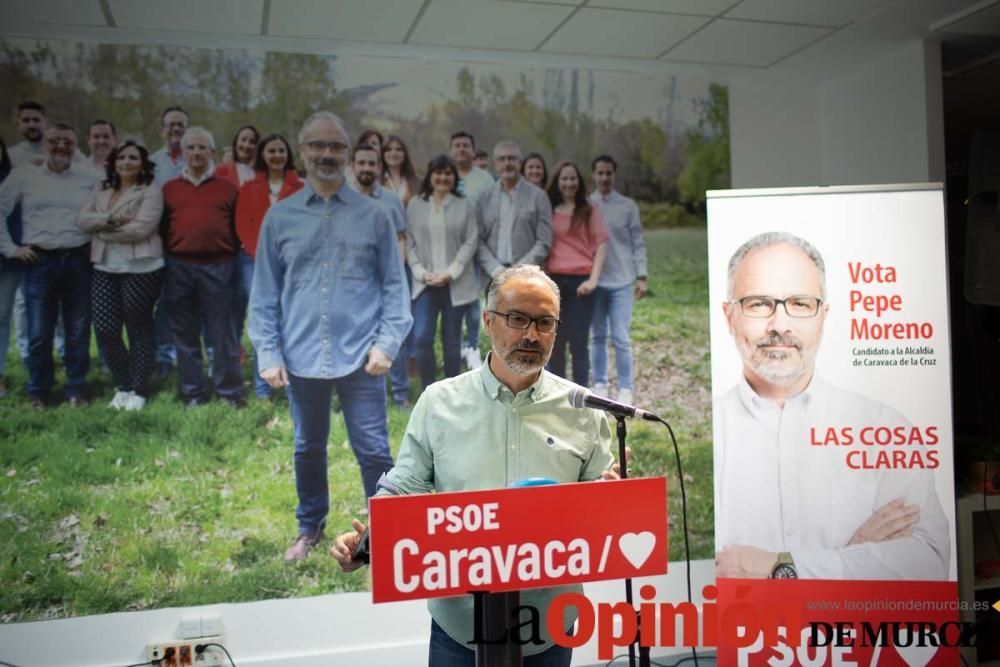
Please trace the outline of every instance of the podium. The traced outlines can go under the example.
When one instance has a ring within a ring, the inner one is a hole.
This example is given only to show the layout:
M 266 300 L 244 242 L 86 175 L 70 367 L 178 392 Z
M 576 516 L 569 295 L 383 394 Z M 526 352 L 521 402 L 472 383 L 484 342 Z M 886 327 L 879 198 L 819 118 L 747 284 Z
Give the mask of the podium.
M 510 640 L 508 629 L 519 624 L 517 615 L 525 608 L 519 591 L 595 581 L 658 575 L 667 572 L 667 502 L 665 477 L 605 482 L 588 482 L 490 490 L 372 498 L 370 506 L 369 536 L 373 603 L 474 594 L 478 625 L 486 638 L 507 637 L 504 643 L 467 642 L 477 653 L 477 665 L 495 667 L 521 664 L 521 646 Z M 537 610 L 543 628 L 547 615 L 558 603 L 593 615 L 593 609 L 582 595 L 570 592 L 557 597 L 548 609 Z M 587 642 L 593 633 L 603 631 L 592 623 L 586 635 L 551 634 L 556 643 L 574 648 Z M 636 638 L 617 638 L 615 646 L 632 646 Z

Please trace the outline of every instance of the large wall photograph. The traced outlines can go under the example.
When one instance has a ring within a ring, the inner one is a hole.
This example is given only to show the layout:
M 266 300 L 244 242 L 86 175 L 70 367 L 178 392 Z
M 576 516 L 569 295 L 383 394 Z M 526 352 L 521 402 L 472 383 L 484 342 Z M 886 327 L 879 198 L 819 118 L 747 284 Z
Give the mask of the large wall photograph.
M 353 140 L 365 127 L 404 138 L 420 178 L 431 158 L 448 151 L 450 135 L 464 129 L 486 151 L 505 138 L 542 156 L 550 169 L 563 158 L 578 164 L 591 190 L 591 159 L 603 153 L 617 160 L 616 189 L 638 203 L 648 256 L 649 294 L 635 303 L 631 325 L 635 403 L 671 421 L 680 443 L 687 489 L 691 555 L 699 559 L 713 556 L 711 421 L 705 190 L 729 188 L 728 93 L 724 83 L 693 77 L 396 58 L 0 39 L 0 87 L 6 92 L 0 134 L 8 149 L 21 142 L 15 107 L 25 99 L 44 104 L 48 121 L 72 124 L 87 154 L 86 128 L 98 117 L 114 122 L 119 140 L 135 139 L 153 151 L 162 147 L 161 110 L 177 104 L 215 136 L 215 163 L 221 164 L 237 130 L 246 123 L 288 138 L 299 170 L 304 165 L 296 147 L 300 126 L 312 112 L 325 108 L 343 117 Z M 296 535 L 296 492 L 290 407 L 281 393 L 238 410 L 220 400 L 189 409 L 178 399 L 176 371 L 154 384 L 145 408 L 132 412 L 108 408 L 116 386 L 102 364 L 92 335 L 87 408 L 59 403 L 33 410 L 25 393 L 28 376 L 12 325 L 3 374 L 8 393 L 0 399 L 0 620 L 7 623 L 136 610 L 316 595 L 367 589 L 367 576 L 342 573 L 328 554 L 329 538 L 304 561 L 286 565 L 281 555 Z M 342 533 L 366 506 L 358 468 L 336 398 L 329 445 L 330 510 L 326 535 Z M 676 473 L 666 431 L 638 423 L 630 427 L 634 476 L 666 475 L 675 486 Z M 678 493 L 670 492 L 671 560 L 683 559 Z M 393 455 L 406 427 L 408 412 L 389 403 L 388 422 Z M 54 349 L 58 391 L 65 379 L 64 361 Z M 242 364 L 248 395 L 253 395 L 252 361 Z M 415 401 L 422 385 L 411 377 L 410 396 Z M 244 355 L 252 360 L 252 346 L 244 331 Z M 616 386 L 614 354 L 611 350 L 610 385 Z M 490 341 L 483 335 L 479 350 L 486 355 Z

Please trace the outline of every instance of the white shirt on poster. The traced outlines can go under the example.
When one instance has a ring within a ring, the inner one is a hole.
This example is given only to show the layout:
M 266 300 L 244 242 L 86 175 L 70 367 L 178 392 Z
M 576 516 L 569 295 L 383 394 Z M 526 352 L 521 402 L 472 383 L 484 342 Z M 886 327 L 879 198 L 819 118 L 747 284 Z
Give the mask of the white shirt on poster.
M 892 408 L 866 397 L 839 388 L 814 375 L 808 389 L 780 405 L 756 395 L 745 379 L 713 403 L 716 551 L 730 545 L 749 545 L 776 552 L 790 552 L 800 578 L 870 580 L 947 580 L 950 553 L 949 526 L 938 499 L 932 470 L 916 468 L 851 469 L 845 459 L 850 451 L 866 451 L 871 461 L 882 449 L 919 449 L 923 455 L 941 445 L 870 446 L 859 443 L 862 427 L 910 427 L 906 419 Z M 848 545 L 855 531 L 879 508 L 897 498 L 919 506 L 920 517 L 911 536 L 892 540 Z M 810 430 L 814 428 L 820 443 L 828 427 L 852 429 L 854 443 L 850 446 L 813 446 Z

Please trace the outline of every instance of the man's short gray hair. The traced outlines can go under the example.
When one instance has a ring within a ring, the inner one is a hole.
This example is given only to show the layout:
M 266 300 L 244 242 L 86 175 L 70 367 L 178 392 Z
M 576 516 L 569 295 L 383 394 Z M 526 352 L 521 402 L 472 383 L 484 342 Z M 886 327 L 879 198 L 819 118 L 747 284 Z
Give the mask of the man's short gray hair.
M 538 265 L 530 264 L 518 264 L 501 270 L 492 280 L 487 293 L 487 310 L 495 310 L 499 292 L 508 281 L 515 278 L 532 279 L 542 282 L 550 288 L 558 303 L 560 299 L 560 291 L 556 284 Z
M 201 126 L 192 126 L 186 130 L 181 139 L 181 146 L 184 147 L 187 143 L 189 137 L 195 134 L 199 134 L 203 136 L 207 139 L 210 148 L 214 151 L 216 146 L 215 145 L 214 138 L 210 131 Z
M 762 249 L 780 245 L 789 245 L 802 251 L 814 264 L 820 274 L 821 296 L 825 301 L 826 295 L 826 283 L 825 264 L 821 255 L 815 247 L 807 241 L 790 233 L 782 231 L 771 231 L 754 236 L 738 248 L 730 259 L 728 266 L 728 275 L 727 298 L 731 300 L 734 295 L 734 278 L 739 266 L 748 255 Z
M 519 159 L 521 158 L 523 154 L 519 145 L 515 142 L 511 140 L 502 140 L 495 144 L 493 151 L 493 155 L 495 156 L 497 151 L 502 148 L 513 149 L 516 153 Z
M 349 147 L 352 143 L 344 122 L 338 115 L 326 110 L 321 110 L 313 113 L 306 119 L 301 128 L 298 135 L 298 143 L 301 145 L 304 141 L 306 131 L 311 124 L 320 120 L 326 120 L 335 123 L 340 129 L 344 135 L 346 140 L 345 142 Z

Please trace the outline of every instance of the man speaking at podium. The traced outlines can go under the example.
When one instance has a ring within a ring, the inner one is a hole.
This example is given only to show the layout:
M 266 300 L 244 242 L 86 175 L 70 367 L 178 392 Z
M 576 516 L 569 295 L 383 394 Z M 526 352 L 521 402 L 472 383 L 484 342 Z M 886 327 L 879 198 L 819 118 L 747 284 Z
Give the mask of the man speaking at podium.
M 378 495 L 480 490 L 506 487 L 522 479 L 545 476 L 559 483 L 618 478 L 618 467 L 610 453 L 611 431 L 604 413 L 571 407 L 568 396 L 575 385 L 544 370 L 552 350 L 559 314 L 558 286 L 536 265 L 519 265 L 500 270 L 490 287 L 483 319 L 493 350 L 480 368 L 429 386 L 414 406 L 395 467 L 381 480 Z M 473 597 L 465 596 L 429 600 L 432 622 L 429 665 L 475 665 L 473 638 Z M 543 626 L 540 643 L 523 645 L 524 666 L 570 665 L 571 649 L 555 645 Z M 350 557 L 365 527 L 355 519 L 353 532 L 338 536 L 330 553 L 347 572 L 362 565 Z M 550 600 L 562 593 L 583 590 L 580 585 L 524 591 L 520 604 L 535 606 L 543 619 Z M 570 627 L 576 618 L 567 616 L 564 627 Z

